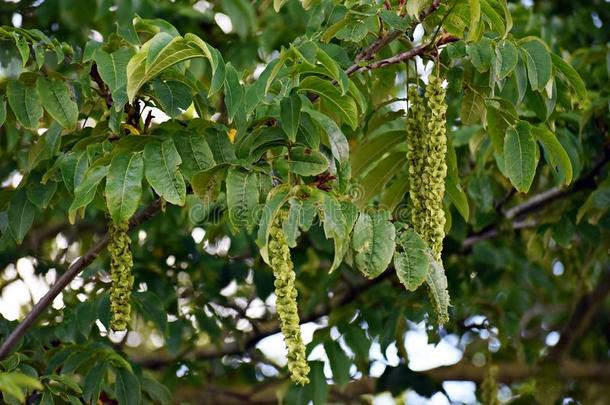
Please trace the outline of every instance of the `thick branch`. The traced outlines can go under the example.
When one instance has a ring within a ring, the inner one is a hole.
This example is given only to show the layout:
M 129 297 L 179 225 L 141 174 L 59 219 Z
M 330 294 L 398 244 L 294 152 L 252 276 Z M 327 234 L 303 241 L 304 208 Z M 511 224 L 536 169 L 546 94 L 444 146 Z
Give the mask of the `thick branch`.
M 610 381 L 610 364 L 606 363 L 590 363 L 573 360 L 564 360 L 560 362 L 546 364 L 544 369 L 554 371 L 555 377 L 562 380 L 608 381 Z M 438 381 L 455 380 L 481 382 L 484 380 L 486 373 L 485 367 L 478 367 L 466 362 L 462 362 L 455 365 L 442 367 L 422 372 Z M 494 363 L 494 366 L 498 366 L 498 382 L 509 383 L 521 381 L 535 376 L 539 373 L 543 371 L 543 366 L 536 366 L 516 362 L 512 363 Z
M 88 251 L 83 256 L 79 257 L 57 281 L 32 309 L 21 323 L 13 330 L 0 347 L 0 360 L 4 359 L 25 334 L 35 323 L 40 315 L 51 305 L 54 300 L 75 277 L 90 264 L 93 262 L 108 243 L 108 236 L 107 234 Z M 161 200 L 157 199 L 143 211 L 135 215 L 130 221 L 130 229 L 134 229 L 147 220 L 154 216 L 159 210 L 161 206 Z

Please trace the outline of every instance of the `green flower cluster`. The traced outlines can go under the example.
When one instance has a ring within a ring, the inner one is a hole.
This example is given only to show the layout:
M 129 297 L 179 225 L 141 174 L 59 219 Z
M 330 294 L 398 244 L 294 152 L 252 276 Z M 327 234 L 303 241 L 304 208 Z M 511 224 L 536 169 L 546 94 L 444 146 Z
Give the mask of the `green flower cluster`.
M 442 86 L 442 79 L 431 75 L 425 91 L 425 105 L 416 88 L 409 89 L 410 109 L 407 122 L 407 140 L 409 149 L 407 155 L 409 167 L 410 195 L 412 206 L 411 216 L 414 229 L 424 240 L 430 248 L 436 261 L 441 262 L 442 243 L 445 235 L 445 215 L 443 207 L 443 200 L 445 189 L 445 179 L 447 171 L 446 158 L 447 147 L 446 130 L 446 117 L 445 90 Z
M 134 279 L 131 273 L 131 269 L 133 265 L 132 253 L 130 248 L 131 240 L 128 234 L 129 226 L 127 222 L 118 224 L 110 222 L 108 250 L 110 254 L 111 262 L 111 272 L 112 284 L 110 294 L 111 311 L 112 315 L 110 326 L 113 331 L 121 331 L 126 330 L 129 322 L 131 309 L 130 304 L 130 297 Z
M 300 330 L 300 323 L 297 305 L 297 290 L 295 286 L 295 274 L 288 244 L 280 225 L 276 223 L 270 229 L 269 256 L 275 279 L 276 308 L 280 319 L 281 329 L 288 351 L 288 367 L 291 375 L 291 379 L 294 383 L 304 385 L 309 383 L 308 375 L 309 367 L 306 358 L 305 346 L 302 340 Z

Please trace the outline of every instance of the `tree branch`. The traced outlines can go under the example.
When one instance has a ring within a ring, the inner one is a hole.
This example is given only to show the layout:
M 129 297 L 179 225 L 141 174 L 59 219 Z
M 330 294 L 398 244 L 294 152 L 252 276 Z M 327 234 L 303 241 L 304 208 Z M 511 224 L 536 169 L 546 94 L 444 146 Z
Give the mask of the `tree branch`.
M 565 380 L 606 381 L 610 381 L 610 364 L 606 363 L 591 363 L 567 359 L 560 362 L 555 362 L 542 366 L 529 365 L 517 362 L 507 363 L 494 363 L 494 366 L 498 366 L 498 374 L 497 378 L 498 382 L 509 383 L 521 381 L 535 376 L 542 372 L 545 367 L 553 367 L 556 373 L 555 377 Z M 439 381 L 454 380 L 481 382 L 485 379 L 486 367 L 478 367 L 466 362 L 461 362 L 451 366 L 445 366 L 422 372 L 423 373 Z
M 105 234 L 94 246 L 82 256 L 77 259 L 40 300 L 10 334 L 4 341 L 0 347 L 0 360 L 6 358 L 24 335 L 35 323 L 40 315 L 51 305 L 53 301 L 74 278 L 85 268 L 95 260 L 108 243 L 108 234 Z M 134 229 L 147 220 L 153 217 L 159 210 L 161 206 L 161 200 L 157 199 L 144 210 L 133 217 L 130 221 L 130 230 Z

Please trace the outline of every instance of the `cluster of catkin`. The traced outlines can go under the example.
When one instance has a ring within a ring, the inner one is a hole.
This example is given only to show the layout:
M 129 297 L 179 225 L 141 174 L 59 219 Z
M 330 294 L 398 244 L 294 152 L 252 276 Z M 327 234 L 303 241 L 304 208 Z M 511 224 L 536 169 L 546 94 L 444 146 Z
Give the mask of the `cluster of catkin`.
M 309 369 L 306 357 L 306 350 L 301 336 L 297 302 L 297 290 L 295 286 L 295 274 L 288 244 L 280 224 L 276 222 L 270 231 L 270 239 L 268 247 L 270 263 L 273 270 L 277 312 L 280 320 L 281 331 L 288 350 L 287 358 L 291 379 L 294 383 L 304 385 L 309 383 L 308 375 Z
M 133 264 L 131 249 L 131 240 L 128 234 L 129 226 L 127 222 L 118 224 L 110 222 L 108 250 L 110 255 L 111 265 L 111 275 L 112 283 L 110 293 L 111 313 L 112 315 L 110 325 L 111 329 L 115 331 L 121 331 L 126 330 L 130 319 L 131 306 L 130 305 L 130 299 L 134 278 L 131 272 Z
M 445 235 L 445 215 L 443 207 L 443 200 L 445 189 L 445 179 L 447 172 L 446 157 L 447 147 L 445 90 L 439 77 L 430 76 L 423 99 L 420 95 L 417 87 L 410 87 L 409 92 L 409 110 L 407 120 L 407 137 L 408 149 L 407 156 L 409 172 L 412 226 L 427 244 L 433 255 L 434 260 L 441 262 L 442 243 Z

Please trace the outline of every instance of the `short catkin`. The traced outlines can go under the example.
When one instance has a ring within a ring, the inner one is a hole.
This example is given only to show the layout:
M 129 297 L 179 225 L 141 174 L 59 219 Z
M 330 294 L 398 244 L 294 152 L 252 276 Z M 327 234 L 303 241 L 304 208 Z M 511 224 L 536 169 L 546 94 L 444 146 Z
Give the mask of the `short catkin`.
M 410 194 L 412 205 L 411 218 L 414 229 L 424 240 L 430 248 L 436 261 L 441 262 L 442 243 L 445 235 L 445 215 L 443 207 L 443 199 L 445 191 L 445 178 L 447 173 L 446 156 L 447 151 L 445 90 L 439 77 L 430 76 L 425 92 L 425 105 L 414 87 L 409 90 L 409 98 L 411 106 L 407 122 L 407 140 L 409 149 L 407 154 L 407 158 L 409 166 Z
M 280 224 L 276 223 L 270 229 L 269 256 L 275 279 L 276 306 L 280 321 L 281 329 L 288 351 L 287 358 L 291 379 L 294 383 L 304 385 L 309 383 L 308 375 L 309 367 L 306 358 L 306 352 L 300 331 L 300 323 L 297 305 L 297 290 L 295 286 L 295 274 L 289 248 Z
M 129 322 L 131 309 L 130 304 L 130 297 L 134 279 L 131 271 L 133 264 L 132 254 L 130 248 L 131 240 L 128 234 L 129 226 L 127 222 L 118 224 L 110 222 L 108 250 L 110 254 L 111 264 L 111 276 L 112 282 L 110 294 L 111 314 L 112 314 L 110 326 L 113 331 L 121 331 L 126 330 Z

